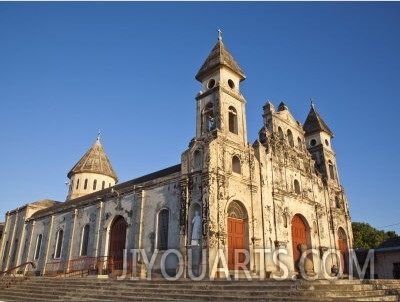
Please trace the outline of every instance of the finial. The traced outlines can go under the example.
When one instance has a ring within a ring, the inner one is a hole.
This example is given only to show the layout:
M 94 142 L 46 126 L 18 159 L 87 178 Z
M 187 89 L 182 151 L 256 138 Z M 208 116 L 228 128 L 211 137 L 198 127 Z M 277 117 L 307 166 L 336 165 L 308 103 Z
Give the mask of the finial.
M 310 104 L 313 109 L 315 109 L 314 106 L 313 100 L 310 96 L 309 100 L 310 98 Z
M 97 141 L 100 141 L 101 136 L 101 132 L 99 128 L 97 136 Z
M 220 29 L 216 30 L 218 31 L 218 40 L 221 41 L 222 41 L 222 30 Z

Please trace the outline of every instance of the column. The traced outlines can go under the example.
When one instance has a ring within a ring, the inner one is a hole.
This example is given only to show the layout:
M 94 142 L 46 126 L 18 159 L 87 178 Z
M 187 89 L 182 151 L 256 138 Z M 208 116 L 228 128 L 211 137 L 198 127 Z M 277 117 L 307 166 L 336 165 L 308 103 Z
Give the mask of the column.
M 78 214 L 78 209 L 74 209 L 73 213 L 72 214 L 73 217 L 72 222 L 70 236 L 68 244 L 69 252 L 68 250 L 67 267 L 67 272 L 71 271 L 70 270 L 71 262 L 73 255 L 74 243 L 75 231 L 75 227 L 76 221 Z
M 45 256 L 43 269 L 42 270 L 42 275 L 45 275 L 46 271 L 46 265 L 49 259 L 50 247 L 52 233 L 54 220 L 54 215 L 52 215 L 49 220 L 49 225 L 47 237 L 47 243 Z

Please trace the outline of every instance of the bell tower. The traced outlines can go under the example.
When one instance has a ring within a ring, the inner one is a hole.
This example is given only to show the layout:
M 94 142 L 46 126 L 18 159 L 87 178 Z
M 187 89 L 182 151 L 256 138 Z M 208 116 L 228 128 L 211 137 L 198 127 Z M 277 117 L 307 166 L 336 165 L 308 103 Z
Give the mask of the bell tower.
M 198 94 L 196 98 L 197 102 L 196 127 L 196 139 L 207 137 L 212 133 L 217 136 L 221 135 L 232 141 L 242 144 L 247 144 L 247 137 L 245 111 L 245 106 L 246 102 L 240 91 L 240 83 L 245 79 L 245 75 L 223 43 L 220 29 L 218 32 L 218 40 L 195 77 L 202 85 L 202 89 Z
M 221 31 L 219 29 L 216 43 L 194 78 L 201 83 L 201 90 L 196 97 L 196 135 L 189 145 L 189 149 L 182 154 L 181 172 L 182 170 L 181 188 L 185 198 L 181 200 L 181 217 L 182 235 L 187 230 L 186 237 L 182 237 L 182 242 L 191 246 L 191 242 L 195 239 L 198 245 L 208 249 L 207 259 L 199 258 L 205 266 L 206 271 L 211 275 L 215 274 L 213 263 L 218 252 L 228 244 L 229 249 L 225 251 L 229 267 L 235 267 L 233 256 L 235 249 L 245 249 L 249 251 L 251 246 L 250 238 L 254 238 L 254 232 L 250 234 L 249 219 L 255 196 L 257 180 L 255 174 L 255 162 L 254 151 L 247 141 L 246 114 L 245 109 L 246 101 L 240 90 L 241 81 L 245 80 L 246 76 L 222 41 Z M 193 223 L 197 210 L 200 214 L 202 227 L 200 239 L 193 237 Z M 233 197 L 229 192 L 236 192 Z M 231 238 L 236 238 L 234 244 Z
M 317 170 L 323 175 L 325 180 L 333 184 L 340 185 L 337 172 L 336 157 L 331 145 L 331 140 L 334 136 L 329 128 L 316 110 L 314 105 L 311 101 L 311 107 L 303 127 L 305 134 L 306 146 L 316 163 Z

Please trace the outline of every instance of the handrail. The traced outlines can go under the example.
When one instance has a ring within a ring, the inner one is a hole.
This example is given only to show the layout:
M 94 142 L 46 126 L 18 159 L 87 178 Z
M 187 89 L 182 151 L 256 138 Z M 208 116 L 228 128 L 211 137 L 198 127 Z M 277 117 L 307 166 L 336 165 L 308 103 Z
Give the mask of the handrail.
M 113 257 L 107 256 L 101 256 L 97 257 L 84 257 L 80 258 L 61 261 L 47 262 L 45 266 L 45 275 L 50 276 L 57 277 L 78 276 L 82 276 L 91 274 L 96 275 L 106 275 L 114 272 L 114 270 L 121 270 L 124 268 L 129 270 L 131 267 L 131 260 L 114 260 Z
M 24 263 L 6 270 L 0 272 L 0 288 L 5 288 L 7 287 L 16 279 L 15 272 L 18 268 L 25 267 L 28 265 L 31 265 L 33 270 L 34 268 L 35 270 L 36 266 L 34 262 L 26 262 Z M 27 277 L 24 273 L 25 279 L 27 278 Z
M 101 256 L 97 257 L 85 257 L 74 259 L 67 260 L 63 261 L 58 261 L 50 262 L 46 263 L 46 275 L 51 276 L 57 277 L 73 275 L 83 275 L 91 273 L 100 274 L 107 274 L 109 270 L 108 265 L 113 262 L 108 259 L 112 259 L 107 256 Z
M 5 274 L 9 273 L 14 270 L 23 266 L 29 265 L 30 264 L 34 270 L 36 267 L 36 266 L 34 262 L 26 262 L 24 263 L 9 269 L 5 271 L 0 271 L 0 274 Z

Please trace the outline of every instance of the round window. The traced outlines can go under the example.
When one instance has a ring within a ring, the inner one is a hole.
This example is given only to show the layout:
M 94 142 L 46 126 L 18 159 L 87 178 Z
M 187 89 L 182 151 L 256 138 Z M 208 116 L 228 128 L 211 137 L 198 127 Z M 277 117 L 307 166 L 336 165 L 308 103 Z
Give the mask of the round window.
M 228 84 L 231 89 L 235 88 L 235 86 L 234 82 L 230 79 L 228 80 Z
M 316 144 L 316 140 L 315 139 L 311 139 L 310 144 L 310 146 L 315 146 Z
M 207 85 L 208 88 L 210 89 L 214 87 L 215 85 L 215 80 L 214 79 L 210 79 Z

